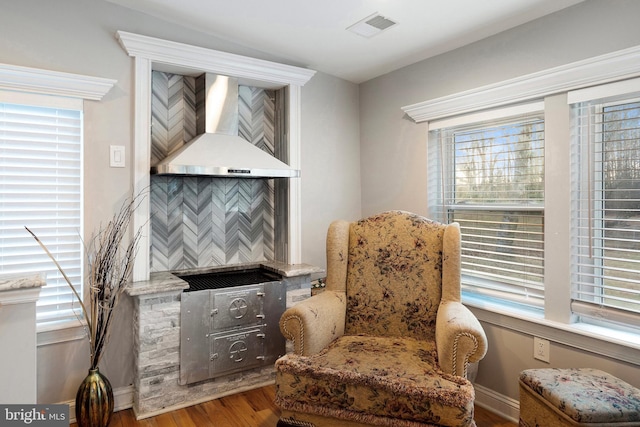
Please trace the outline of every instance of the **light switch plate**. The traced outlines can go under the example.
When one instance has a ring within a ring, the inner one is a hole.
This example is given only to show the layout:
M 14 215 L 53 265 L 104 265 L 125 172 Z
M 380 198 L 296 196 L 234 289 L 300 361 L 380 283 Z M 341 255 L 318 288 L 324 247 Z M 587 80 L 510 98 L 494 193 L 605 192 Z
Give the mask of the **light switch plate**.
M 110 145 L 110 167 L 118 167 L 122 168 L 125 167 L 125 147 L 117 145 Z

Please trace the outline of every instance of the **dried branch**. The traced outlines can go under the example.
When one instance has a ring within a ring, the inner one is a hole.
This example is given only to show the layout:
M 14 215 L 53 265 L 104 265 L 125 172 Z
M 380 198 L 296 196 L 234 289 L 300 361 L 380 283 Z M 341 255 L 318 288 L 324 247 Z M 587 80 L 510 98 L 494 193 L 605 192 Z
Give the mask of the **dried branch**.
M 80 302 L 87 324 L 90 349 L 90 369 L 97 368 L 109 338 L 114 311 L 121 295 L 126 289 L 133 271 L 133 266 L 142 230 L 137 230 L 132 239 L 124 245 L 132 219 L 135 210 L 141 202 L 141 195 L 125 202 L 113 218 L 92 237 L 90 246 L 86 249 L 89 267 L 86 282 L 89 289 L 89 311 L 78 294 L 75 288 L 51 253 L 35 234 L 30 229 L 26 228 L 50 257 L 69 285 Z
M 82 302 L 82 299 L 66 274 L 58 262 L 53 255 L 37 236 L 27 227 L 25 225 L 25 228 L 33 237 L 37 242 L 43 249 L 54 263 L 61 274 L 74 293 L 80 304 L 83 312 L 84 317 L 88 320 L 87 312 L 85 306 Z

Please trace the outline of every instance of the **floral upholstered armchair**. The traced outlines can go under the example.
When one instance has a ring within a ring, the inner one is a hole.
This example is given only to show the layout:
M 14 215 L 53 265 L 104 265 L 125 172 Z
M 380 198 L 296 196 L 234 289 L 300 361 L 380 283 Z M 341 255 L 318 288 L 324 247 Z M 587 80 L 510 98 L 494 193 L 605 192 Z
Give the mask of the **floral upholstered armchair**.
M 395 426 L 474 426 L 474 387 L 466 378 L 469 363 L 477 362 L 486 354 L 487 342 L 483 329 L 475 317 L 460 301 L 460 233 L 458 224 L 445 225 L 404 211 L 390 211 L 355 222 L 336 221 L 331 224 L 327 237 L 327 267 L 326 290 L 288 309 L 281 318 L 280 327 L 286 338 L 293 341 L 294 351 L 276 361 L 276 403 L 282 410 L 278 426 L 353 426 L 372 425 Z

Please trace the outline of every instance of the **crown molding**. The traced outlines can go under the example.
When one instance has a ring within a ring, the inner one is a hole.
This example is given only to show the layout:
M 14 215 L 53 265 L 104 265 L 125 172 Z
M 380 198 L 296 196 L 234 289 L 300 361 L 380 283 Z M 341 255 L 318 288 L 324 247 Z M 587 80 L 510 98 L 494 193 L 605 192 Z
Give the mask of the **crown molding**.
M 0 89 L 15 91 L 93 100 L 100 100 L 115 84 L 117 80 L 54 71 L 4 64 L 0 64 Z
M 496 83 L 438 98 L 402 107 L 403 111 L 417 123 L 500 106 L 538 99 L 556 93 L 607 83 L 640 75 L 640 46 L 626 49 L 576 62 Z
M 234 54 L 156 38 L 121 31 L 117 31 L 116 37 L 129 56 L 145 58 L 152 62 L 190 68 L 204 72 L 209 72 L 241 78 L 285 85 L 292 85 L 303 86 L 317 71 Z

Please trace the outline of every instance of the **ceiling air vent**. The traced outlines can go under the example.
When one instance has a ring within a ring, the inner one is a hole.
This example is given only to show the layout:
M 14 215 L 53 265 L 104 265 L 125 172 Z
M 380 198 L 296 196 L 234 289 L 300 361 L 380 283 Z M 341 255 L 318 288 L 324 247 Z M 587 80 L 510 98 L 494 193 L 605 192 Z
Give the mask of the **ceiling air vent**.
M 364 37 L 370 38 L 388 29 L 397 24 L 396 22 L 377 13 L 375 13 L 348 27 L 347 30 Z

